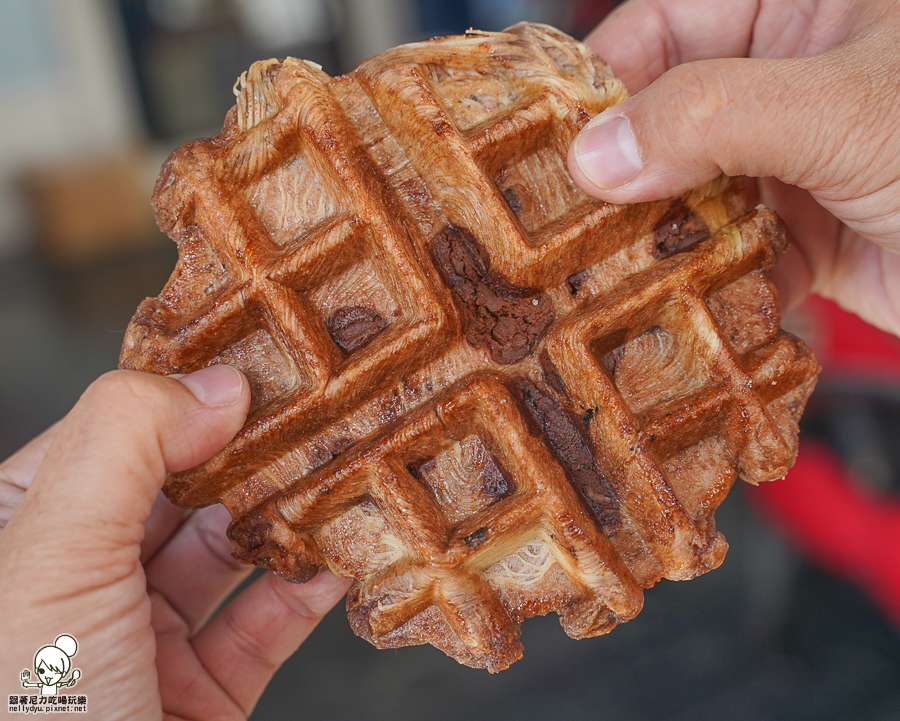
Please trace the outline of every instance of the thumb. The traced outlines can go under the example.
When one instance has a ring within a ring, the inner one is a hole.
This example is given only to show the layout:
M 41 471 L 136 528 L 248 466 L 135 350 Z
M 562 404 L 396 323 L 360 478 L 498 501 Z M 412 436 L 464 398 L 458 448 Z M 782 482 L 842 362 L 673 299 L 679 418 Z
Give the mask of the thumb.
M 676 66 L 629 100 L 598 115 L 578 134 L 569 150 L 569 169 L 577 183 L 590 194 L 616 204 L 672 197 L 714 179 L 718 174 L 773 177 L 827 195 L 832 188 L 852 193 L 852 185 L 864 182 L 859 176 L 865 165 L 859 149 L 875 149 L 871 128 L 860 123 L 859 108 L 872 101 L 871 79 L 852 57 L 842 58 L 839 53 L 789 60 L 751 59 L 704 60 Z
M 30 487 L 4 533 L 4 541 L 25 531 L 31 545 L 64 543 L 66 547 L 76 538 L 79 544 L 123 546 L 139 542 L 146 519 L 167 472 L 179 472 L 204 461 L 223 448 L 244 423 L 249 402 L 249 386 L 242 374 L 227 366 L 213 366 L 177 379 L 127 371 L 110 372 L 93 383 L 60 425 L 59 431 Z

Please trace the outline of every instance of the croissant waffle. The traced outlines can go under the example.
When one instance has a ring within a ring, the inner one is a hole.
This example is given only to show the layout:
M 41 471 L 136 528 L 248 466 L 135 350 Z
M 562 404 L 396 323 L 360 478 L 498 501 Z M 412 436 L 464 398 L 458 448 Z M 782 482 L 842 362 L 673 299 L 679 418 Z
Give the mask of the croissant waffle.
M 738 181 L 723 179 L 674 200 L 619 208 L 591 198 L 576 187 L 565 169 L 567 146 L 590 117 L 627 97 L 622 85 L 589 49 L 550 27 L 520 24 L 502 33 L 473 33 L 395 48 L 337 79 L 296 58 L 255 63 L 236 85 L 237 102 L 219 135 L 179 147 L 164 166 L 153 196 L 159 224 L 179 244 L 179 264 L 159 297 L 142 303 L 125 337 L 121 366 L 161 374 L 186 373 L 215 363 L 230 363 L 246 373 L 253 393 L 249 420 L 230 446 L 201 466 L 169 477 L 166 493 L 187 508 L 222 502 L 234 517 L 229 530 L 236 557 L 301 582 L 325 568 L 354 581 L 346 604 L 354 631 L 380 648 L 430 643 L 465 664 L 497 672 L 521 656 L 520 621 L 555 610 L 573 639 L 600 635 L 640 612 L 644 590 L 662 578 L 687 580 L 720 564 L 728 547 L 712 517 L 738 475 L 753 484 L 783 476 L 795 458 L 799 417 L 819 371 L 813 355 L 799 340 L 780 330 L 777 300 L 766 273 L 787 244 L 782 224 L 770 210 L 749 207 Z

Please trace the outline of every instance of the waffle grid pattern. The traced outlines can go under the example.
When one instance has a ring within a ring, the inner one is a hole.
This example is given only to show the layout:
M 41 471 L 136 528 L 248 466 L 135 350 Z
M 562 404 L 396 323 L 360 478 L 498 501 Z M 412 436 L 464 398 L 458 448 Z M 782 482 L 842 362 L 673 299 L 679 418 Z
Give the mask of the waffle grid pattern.
M 585 47 L 547 27 L 520 25 L 503 34 L 475 34 L 397 48 L 336 79 L 296 59 L 256 63 L 236 87 L 238 101 L 219 137 L 182 146 L 164 167 L 155 195 L 159 224 L 179 242 L 179 265 L 160 297 L 143 303 L 127 333 L 121 365 L 159 373 L 187 372 L 216 362 L 231 363 L 249 375 L 253 397 L 249 422 L 227 449 L 202 466 L 169 479 L 166 493 L 185 506 L 225 502 L 235 519 L 230 530 L 237 556 L 301 582 L 325 567 L 355 580 L 347 605 L 354 631 L 382 648 L 428 642 L 468 665 L 500 671 L 520 656 L 519 622 L 529 616 L 556 610 L 568 635 L 578 638 L 599 635 L 640 612 L 643 590 L 661 578 L 688 579 L 721 563 L 727 546 L 711 517 L 738 474 L 754 483 L 783 475 L 796 453 L 797 422 L 818 370 L 809 349 L 778 328 L 777 303 L 765 274 L 785 245 L 784 231 L 772 212 L 748 209 L 736 182 L 722 180 L 678 200 L 621 208 L 590 199 L 574 186 L 563 165 L 567 146 L 587 118 L 625 97 L 621 86 Z M 487 265 L 472 285 L 513 301 L 551 307 L 554 319 L 522 359 L 499 361 L 466 334 L 473 320 L 434 251 L 434 239 L 447 228 L 471 231 Z M 686 247 L 668 248 L 667 227 L 701 229 Z

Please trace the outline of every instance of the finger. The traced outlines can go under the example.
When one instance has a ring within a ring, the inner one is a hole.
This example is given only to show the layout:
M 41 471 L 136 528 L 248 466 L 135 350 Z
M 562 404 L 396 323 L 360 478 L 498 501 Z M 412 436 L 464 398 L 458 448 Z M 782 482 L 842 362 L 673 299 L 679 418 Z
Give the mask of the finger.
M 893 95 L 878 89 L 884 81 L 870 68 L 871 54 L 847 52 L 796 60 L 766 60 L 738 59 L 701 61 L 675 67 L 635 97 L 595 117 L 576 138 L 569 150 L 569 168 L 577 183 L 589 193 L 610 202 L 623 203 L 671 197 L 709 181 L 721 173 L 759 177 L 772 176 L 826 196 L 839 194 L 846 199 L 865 195 L 873 177 L 890 174 L 884 146 L 893 131 L 881 126 L 893 116 Z M 866 106 L 868 121 L 861 121 L 859 109 Z M 834 104 L 834 96 L 841 96 L 841 104 Z
M 204 666 L 222 687 L 228 689 L 231 696 L 248 715 L 273 674 L 307 637 L 323 617 L 347 591 L 350 584 L 324 571 L 307 584 L 293 584 L 268 573 L 256 581 L 209 622 L 194 638 L 193 645 Z
M 231 518 L 224 506 L 215 505 L 192 512 L 173 536 L 158 552 L 146 568 L 148 585 L 161 594 L 185 621 L 192 634 L 203 623 L 251 571 L 251 567 L 236 560 L 231 553 L 231 544 L 225 533 Z
M 23 490 L 27 490 L 38 468 L 43 461 L 49 447 L 58 432 L 61 421 L 58 421 L 28 443 L 0 464 L 0 483 L 9 483 Z
M 59 421 L 16 452 L 0 465 L 0 531 L 4 528 L 30 485 L 51 444 L 59 429 Z
M 151 589 L 149 593 L 151 605 L 151 622 L 156 642 L 156 661 L 159 690 L 165 719 L 175 721 L 218 719 L 246 719 L 247 715 L 207 671 L 191 646 L 190 631 L 183 619 L 166 601 L 162 596 Z
M 812 283 L 811 267 L 808 260 L 796 244 L 792 243 L 770 272 L 770 278 L 777 289 L 780 312 L 783 315 L 799 305 L 811 293 Z
M 850 3 L 832 1 L 812 3 L 805 0 L 783 0 L 779 2 L 762 2 L 755 0 L 630 0 L 615 11 L 584 40 L 606 60 L 631 92 L 638 93 L 668 70 L 683 63 L 716 58 L 782 58 L 811 56 L 832 48 L 849 35 Z
M 22 543 L 32 546 L 50 546 L 46 557 L 61 563 L 60 551 L 78 543 L 80 549 L 128 548 L 140 542 L 144 524 L 167 472 L 181 471 L 203 461 L 222 448 L 242 426 L 249 403 L 249 388 L 242 374 L 225 366 L 213 366 L 177 380 L 135 372 L 119 371 L 104 375 L 89 388 L 63 422 L 32 485 L 6 529 L 4 538 L 21 527 Z
M 887 332 L 900 336 L 900 283 L 896 282 L 900 275 L 900 256 L 874 244 L 847 228 L 843 228 L 836 245 L 831 248 L 831 254 L 806 252 L 813 267 L 814 284 L 813 291 L 833 299 L 846 309 L 859 315 L 868 322 Z
M 812 292 L 826 296 L 885 331 L 900 335 L 900 286 L 895 279 L 900 276 L 900 255 L 879 247 L 844 226 L 806 191 L 770 178 L 760 180 L 760 201 L 777 212 L 784 221 L 792 239 L 791 246 L 772 271 L 772 278 L 778 290 L 782 311 L 790 310 Z
M 805 299 L 812 290 L 816 281 L 813 273 L 826 271 L 820 262 L 813 262 L 812 254 L 823 257 L 832 254 L 840 231 L 840 222 L 826 210 L 806 191 L 773 178 L 765 178 L 758 181 L 758 201 L 775 211 L 786 224 L 792 243 L 771 272 L 771 277 L 778 290 L 781 310 L 787 312 Z
M 736 0 L 726 3 L 716 0 L 630 0 L 617 8 L 584 39 L 608 63 L 632 94 L 642 90 L 672 67 L 695 60 L 726 57 L 745 57 L 749 53 L 759 0 Z
M 0 529 L 4 528 L 18 506 L 25 491 L 30 486 L 36 472 L 43 461 L 49 447 L 58 432 L 59 422 L 57 422 L 3 462 L 0 466 Z
M 190 512 L 176 506 L 167 498 L 163 492 L 159 492 L 147 520 L 144 525 L 144 536 L 141 542 L 141 563 L 146 566 L 158 551 L 185 520 Z

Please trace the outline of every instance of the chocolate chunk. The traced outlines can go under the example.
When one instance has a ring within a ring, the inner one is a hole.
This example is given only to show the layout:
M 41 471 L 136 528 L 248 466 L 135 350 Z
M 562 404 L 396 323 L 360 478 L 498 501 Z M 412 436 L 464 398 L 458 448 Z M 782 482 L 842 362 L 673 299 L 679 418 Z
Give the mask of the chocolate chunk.
M 513 390 L 526 411 L 526 417 L 546 438 L 552 452 L 563 468 L 571 484 L 581 495 L 600 525 L 609 533 L 615 533 L 621 522 L 619 505 L 608 480 L 597 466 L 591 441 L 577 415 L 566 410 L 549 389 L 542 389 L 527 378 L 520 377 L 513 380 Z
M 463 541 L 469 548 L 476 548 L 487 540 L 487 529 L 483 527 L 478 529 L 464 538 Z
M 482 487 L 485 495 L 491 498 L 498 499 L 504 497 L 510 493 L 511 489 L 511 484 L 502 468 L 497 463 L 490 455 L 485 463 L 483 483 Z
M 516 188 L 521 188 L 521 186 L 512 186 L 502 191 L 502 195 L 510 207 L 514 214 L 518 217 L 522 214 L 522 202 Z
M 566 388 L 565 383 L 560 375 L 558 370 L 546 350 L 542 350 L 539 356 L 539 361 L 546 381 L 554 390 L 560 393 L 566 393 Z
M 686 249 L 700 241 L 708 238 L 710 234 L 708 228 L 701 218 L 694 213 L 681 201 L 676 201 L 667 211 L 654 230 L 654 245 L 652 251 L 653 257 L 659 260 Z
M 493 361 L 502 364 L 515 363 L 530 355 L 545 330 L 554 319 L 554 308 L 548 296 L 535 290 L 517 287 L 490 272 L 486 253 L 478 241 L 467 230 L 447 225 L 431 241 L 431 251 L 445 280 L 464 311 L 467 319 L 466 341 L 475 347 L 487 347 Z
M 326 320 L 326 328 L 337 346 L 346 353 L 351 353 L 365 346 L 373 340 L 388 324 L 380 314 L 374 309 L 361 306 L 351 306 L 340 308 Z
M 589 271 L 586 269 L 570 276 L 566 281 L 571 293 L 573 296 L 577 295 L 583 285 L 587 280 L 590 275 Z
M 614 377 L 619 363 L 624 355 L 624 346 L 620 345 L 607 353 L 603 356 L 602 361 L 604 366 L 609 373 L 610 377 Z

